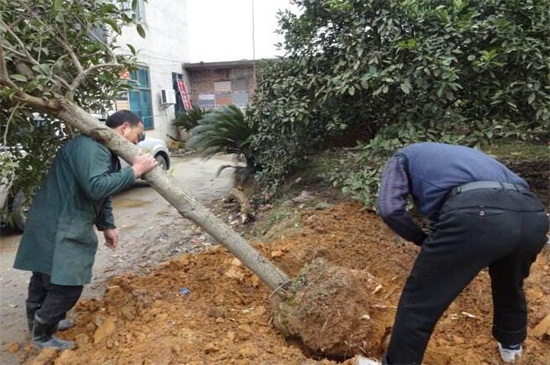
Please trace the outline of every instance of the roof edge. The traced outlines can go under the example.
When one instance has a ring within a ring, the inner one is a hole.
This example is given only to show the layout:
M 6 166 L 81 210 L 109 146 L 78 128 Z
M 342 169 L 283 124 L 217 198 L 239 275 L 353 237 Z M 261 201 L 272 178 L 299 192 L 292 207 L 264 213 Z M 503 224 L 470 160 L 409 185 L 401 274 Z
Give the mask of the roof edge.
M 183 63 L 183 69 L 213 69 L 226 68 L 245 67 L 252 66 L 256 64 L 257 62 L 265 60 L 269 60 L 271 59 L 249 60 L 243 60 L 229 61 L 207 62 Z

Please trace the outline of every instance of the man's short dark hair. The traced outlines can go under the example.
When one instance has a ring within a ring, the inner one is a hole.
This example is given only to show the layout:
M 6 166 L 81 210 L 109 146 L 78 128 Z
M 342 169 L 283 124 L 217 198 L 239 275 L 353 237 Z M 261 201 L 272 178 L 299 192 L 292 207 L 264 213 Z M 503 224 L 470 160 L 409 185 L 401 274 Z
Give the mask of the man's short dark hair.
M 118 127 L 127 121 L 132 127 L 137 126 L 137 125 L 142 122 L 141 118 L 133 112 L 128 110 L 121 110 L 114 113 L 107 118 L 106 123 L 107 126 L 113 129 Z

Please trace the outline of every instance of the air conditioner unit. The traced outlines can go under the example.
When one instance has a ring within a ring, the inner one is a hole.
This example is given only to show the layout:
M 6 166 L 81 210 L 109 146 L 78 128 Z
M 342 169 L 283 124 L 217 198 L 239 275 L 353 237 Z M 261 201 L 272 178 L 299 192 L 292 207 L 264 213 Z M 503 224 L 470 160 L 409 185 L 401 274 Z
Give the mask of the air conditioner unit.
M 160 104 L 167 106 L 165 105 L 175 104 L 176 102 L 176 95 L 174 90 L 170 89 L 167 90 L 163 89 L 160 93 Z

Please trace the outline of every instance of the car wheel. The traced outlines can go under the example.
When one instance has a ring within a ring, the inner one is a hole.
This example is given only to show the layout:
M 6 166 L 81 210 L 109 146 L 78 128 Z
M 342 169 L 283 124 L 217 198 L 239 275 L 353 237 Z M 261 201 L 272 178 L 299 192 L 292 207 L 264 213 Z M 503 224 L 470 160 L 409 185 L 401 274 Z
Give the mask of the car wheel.
M 27 214 L 30 207 L 31 202 L 23 192 L 19 190 L 13 198 L 11 206 L 11 215 L 14 226 L 21 231 L 23 231 L 26 224 Z
M 155 159 L 158 163 L 158 164 L 165 172 L 168 168 L 168 163 L 165 157 L 161 154 L 157 154 L 155 157 Z

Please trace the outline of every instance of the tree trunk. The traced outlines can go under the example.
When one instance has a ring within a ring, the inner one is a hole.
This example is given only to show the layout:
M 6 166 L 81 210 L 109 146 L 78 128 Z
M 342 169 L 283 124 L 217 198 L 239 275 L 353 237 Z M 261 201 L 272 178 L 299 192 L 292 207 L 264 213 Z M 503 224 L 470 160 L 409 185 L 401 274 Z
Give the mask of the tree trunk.
M 151 186 L 173 206 L 177 209 L 182 216 L 189 219 L 204 229 L 215 239 L 224 246 L 273 290 L 282 296 L 286 296 L 286 292 L 283 287 L 289 280 L 288 276 L 250 245 L 239 235 L 212 213 L 190 194 L 183 189 L 176 180 L 157 167 L 143 176 Z M 108 148 L 131 164 L 133 157 L 140 151 L 137 147 L 112 131 L 109 127 L 102 124 L 81 108 L 62 99 L 60 107 L 50 111 L 55 116 L 61 120 L 75 127 L 85 134 L 105 144 Z

